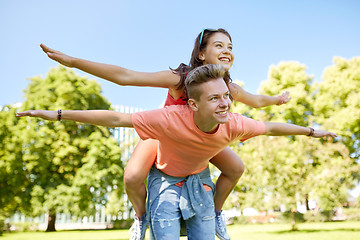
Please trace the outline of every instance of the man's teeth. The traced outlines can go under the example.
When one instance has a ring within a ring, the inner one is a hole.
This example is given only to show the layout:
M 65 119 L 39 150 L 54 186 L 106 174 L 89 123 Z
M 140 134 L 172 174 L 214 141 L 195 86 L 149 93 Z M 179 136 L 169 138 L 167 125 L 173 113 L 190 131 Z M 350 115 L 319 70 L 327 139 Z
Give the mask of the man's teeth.
M 228 112 L 226 111 L 221 111 L 223 112 L 218 112 L 218 114 L 226 114 Z

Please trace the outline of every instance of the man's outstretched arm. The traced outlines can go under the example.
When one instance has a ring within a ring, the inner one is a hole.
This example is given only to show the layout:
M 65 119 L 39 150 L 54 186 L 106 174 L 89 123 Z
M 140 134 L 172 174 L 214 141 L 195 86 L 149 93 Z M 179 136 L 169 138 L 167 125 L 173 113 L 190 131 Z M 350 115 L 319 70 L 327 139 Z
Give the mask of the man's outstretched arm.
M 38 117 L 47 120 L 55 121 L 58 120 L 67 120 L 85 123 L 94 125 L 98 125 L 108 127 L 133 127 L 131 118 L 132 114 L 130 113 L 122 113 L 113 111 L 105 110 L 60 110 L 56 111 L 38 110 L 27 110 L 29 111 L 20 112 L 15 115 L 18 117 L 23 117 L 27 116 L 32 117 Z
M 278 123 L 266 122 L 265 125 L 266 129 L 264 135 L 275 136 L 299 135 L 304 135 L 319 138 L 327 136 L 333 137 L 337 137 L 338 136 L 334 133 L 323 130 L 315 130 L 309 127 L 302 127 L 297 125 L 284 123 Z

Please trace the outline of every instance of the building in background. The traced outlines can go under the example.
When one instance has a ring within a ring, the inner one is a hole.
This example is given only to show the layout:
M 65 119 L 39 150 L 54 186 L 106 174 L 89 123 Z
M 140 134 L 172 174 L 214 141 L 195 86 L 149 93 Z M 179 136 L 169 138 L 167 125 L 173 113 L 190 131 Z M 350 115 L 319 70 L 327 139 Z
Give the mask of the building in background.
M 122 155 L 121 160 L 126 163 L 128 160 L 136 145 L 139 140 L 139 138 L 134 128 L 128 128 L 120 127 L 118 128 L 114 128 L 112 131 L 114 137 L 117 141 L 122 151 Z M 136 113 L 134 112 L 144 111 L 143 109 L 132 107 L 113 105 L 112 107 L 115 111 L 125 113 Z

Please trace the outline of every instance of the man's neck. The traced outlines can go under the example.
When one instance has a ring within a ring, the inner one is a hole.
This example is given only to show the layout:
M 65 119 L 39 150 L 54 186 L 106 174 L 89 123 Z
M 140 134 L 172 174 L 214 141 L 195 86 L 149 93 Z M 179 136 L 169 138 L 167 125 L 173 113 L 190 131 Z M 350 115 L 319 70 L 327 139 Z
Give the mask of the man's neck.
M 195 111 L 193 114 L 193 119 L 195 124 L 198 128 L 200 130 L 206 133 L 210 133 L 209 134 L 216 132 L 219 126 L 219 124 L 213 124 L 209 123 L 208 119 L 204 119 L 199 116 L 198 116 Z

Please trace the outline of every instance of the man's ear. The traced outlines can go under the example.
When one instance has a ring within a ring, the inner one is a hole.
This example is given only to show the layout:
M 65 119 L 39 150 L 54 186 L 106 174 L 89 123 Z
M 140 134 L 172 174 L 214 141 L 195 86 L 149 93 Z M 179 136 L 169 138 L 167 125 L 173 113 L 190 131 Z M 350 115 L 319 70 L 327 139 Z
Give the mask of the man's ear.
M 190 108 L 194 111 L 198 111 L 198 107 L 196 101 L 196 100 L 190 98 L 189 100 L 188 98 L 188 104 Z

